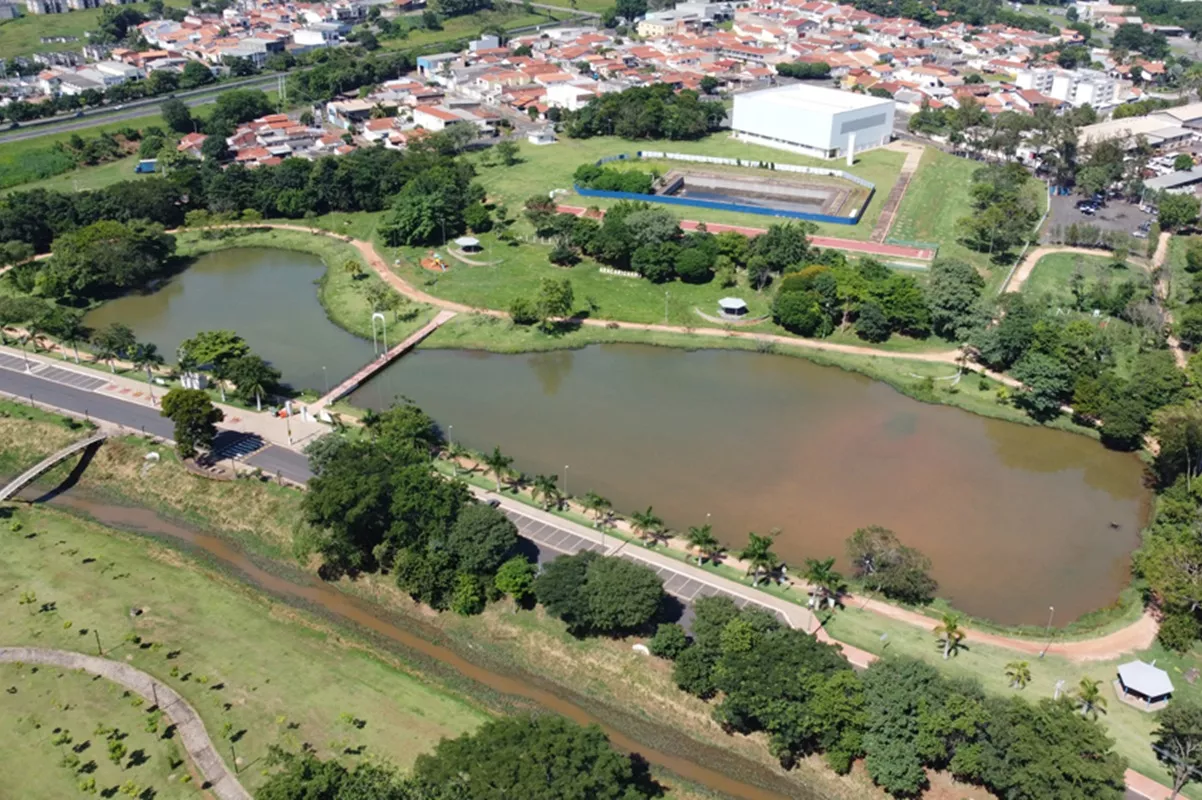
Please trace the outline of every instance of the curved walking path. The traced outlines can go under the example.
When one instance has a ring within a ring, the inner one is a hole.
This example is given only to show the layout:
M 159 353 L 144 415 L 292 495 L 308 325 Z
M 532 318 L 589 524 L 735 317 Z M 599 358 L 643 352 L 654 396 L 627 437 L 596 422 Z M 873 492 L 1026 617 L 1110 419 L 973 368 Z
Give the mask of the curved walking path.
M 1029 278 L 1035 267 L 1042 258 L 1049 255 L 1064 253 L 1100 256 L 1113 255 L 1112 251 L 1098 248 L 1089 248 L 1073 246 L 1049 245 L 1039 247 L 1029 252 L 1021 264 L 1002 288 L 1000 293 L 1018 292 Z
M 215 748 L 198 714 L 177 692 L 149 675 L 123 662 L 91 656 L 75 652 L 44 648 L 20 647 L 0 647 L 0 662 L 44 665 L 84 671 L 104 678 L 120 685 L 158 706 L 174 726 L 182 746 L 205 781 L 207 790 L 220 800 L 251 800 L 251 796 L 227 768 Z

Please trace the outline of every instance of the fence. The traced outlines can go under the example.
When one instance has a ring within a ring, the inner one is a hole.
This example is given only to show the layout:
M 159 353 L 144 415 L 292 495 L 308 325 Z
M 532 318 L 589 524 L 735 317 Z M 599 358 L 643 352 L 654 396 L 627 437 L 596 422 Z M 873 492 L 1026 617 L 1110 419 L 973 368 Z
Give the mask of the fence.
M 852 215 L 845 217 L 825 214 L 760 207 L 731 202 L 705 200 L 661 194 L 641 194 L 586 188 L 574 183 L 574 190 L 582 196 L 647 202 L 795 219 L 849 226 L 857 224 L 863 211 L 871 201 L 875 191 L 875 184 L 841 170 L 754 160 L 715 157 L 653 151 L 638 151 L 633 157 L 625 153 L 604 157 L 594 163 L 599 166 L 616 161 L 632 160 L 638 158 L 662 159 L 745 167 L 841 178 L 868 189 L 864 202 Z

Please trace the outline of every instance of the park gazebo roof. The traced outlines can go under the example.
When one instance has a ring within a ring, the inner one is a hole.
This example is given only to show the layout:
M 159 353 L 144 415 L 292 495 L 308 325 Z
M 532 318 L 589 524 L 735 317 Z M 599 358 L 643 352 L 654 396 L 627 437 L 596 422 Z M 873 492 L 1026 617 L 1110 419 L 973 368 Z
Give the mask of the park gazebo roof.
M 733 313 L 746 310 L 747 306 L 746 302 L 738 298 L 727 297 L 719 300 L 718 305 L 724 312 Z
M 1132 661 L 1118 667 L 1119 678 L 1124 688 L 1150 699 L 1162 697 L 1172 694 L 1174 687 L 1166 671 L 1141 661 Z
M 455 244 L 462 248 L 468 248 L 479 247 L 480 243 L 477 238 L 469 236 L 462 236 L 454 240 Z

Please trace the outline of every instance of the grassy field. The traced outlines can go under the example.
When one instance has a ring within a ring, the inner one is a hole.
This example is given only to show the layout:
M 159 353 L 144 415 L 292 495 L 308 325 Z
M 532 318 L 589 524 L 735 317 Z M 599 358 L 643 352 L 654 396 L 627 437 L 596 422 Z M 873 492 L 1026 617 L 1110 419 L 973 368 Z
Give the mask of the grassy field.
M 104 165 L 74 169 L 74 160 L 54 147 L 56 143 L 67 141 L 76 134 L 87 140 L 103 133 L 115 133 L 126 128 L 143 129 L 150 126 L 166 127 L 159 114 L 149 114 L 144 117 L 117 122 L 103 123 L 86 129 L 40 135 L 32 138 L 6 142 L 0 139 L 0 185 L 6 186 L 8 191 L 31 188 L 39 184 L 44 188 L 55 188 L 65 191 L 74 190 L 76 180 L 80 189 L 97 188 L 119 181 L 133 178 L 132 167 L 136 159 L 124 159 Z M 123 170 L 114 165 L 126 163 L 131 164 Z
M 28 15 L 22 5 L 22 17 L 0 23 L 0 52 L 7 58 L 28 55 L 39 52 L 78 50 L 89 42 L 84 33 L 97 29 L 101 12 L 100 8 L 49 15 Z M 79 41 L 63 43 L 41 43 L 40 39 L 47 36 L 77 37 Z M 189 7 L 186 0 L 164 0 L 167 6 L 183 8 Z M 148 15 L 148 6 L 143 3 L 135 3 L 129 7 Z
M 548 23 L 571 16 L 570 9 L 563 13 L 539 10 L 531 14 L 522 13 L 520 7 L 506 4 L 499 10 L 478 12 L 473 14 L 443 19 L 441 30 L 414 29 L 404 38 L 382 39 L 381 46 L 391 49 L 402 49 L 421 48 L 440 43 L 472 38 L 478 35 L 485 27 L 496 25 L 508 30 Z
M 999 266 L 991 263 L 988 255 L 969 249 L 960 242 L 956 226 L 958 221 L 968 213 L 971 207 L 970 187 L 973 173 L 984 165 L 979 162 L 950 155 L 934 147 L 927 147 L 918 171 L 913 178 L 900 207 L 891 232 L 892 239 L 927 242 L 936 242 L 940 245 L 939 256 L 967 261 L 987 273 L 990 286 L 1004 277 L 1011 261 Z M 1036 180 L 1030 183 L 1032 196 L 1041 212 L 1046 201 L 1042 197 L 1042 184 Z
M 261 768 L 255 768 L 273 743 L 295 748 L 307 741 L 326 756 L 354 751 L 364 756 L 386 758 L 404 768 L 441 738 L 474 729 L 487 715 L 399 660 L 382 658 L 336 633 L 311 616 L 269 600 L 156 544 L 40 507 L 17 514 L 24 527 L 19 533 L 4 532 L 6 555 L 0 570 L 2 584 L 35 593 L 44 610 L 19 606 L 12 592 L 2 602 L 12 607 L 0 620 L 0 642 L 92 651 L 96 630 L 109 657 L 125 660 L 172 685 L 197 709 L 228 762 L 232 743 L 246 784 L 253 787 L 261 780 Z M 79 723 L 79 739 L 98 722 L 113 724 L 116 720 L 98 718 Z M 45 773 L 53 764 L 30 762 L 18 768 Z
M 16 191 L 28 191 L 38 189 L 63 192 L 73 192 L 99 189 L 122 181 L 143 179 L 153 174 L 137 174 L 133 171 L 141 158 L 134 154 L 109 163 L 96 166 L 68 170 L 58 175 L 40 180 L 22 183 L 3 191 L 0 195 Z M 0 155 L 5 152 L 4 146 L 0 146 Z
M 203 797 L 199 782 L 188 776 L 188 766 L 180 763 L 183 751 L 176 741 L 162 739 L 166 721 L 159 724 L 157 733 L 146 730 L 150 717 L 138 698 L 115 684 L 83 673 L 48 667 L 0 664 L 0 683 L 8 690 L 0 699 L 0 761 L 0 794 L 32 800 L 55 800 L 80 794 L 79 782 L 84 778 L 71 763 L 89 764 L 97 791 L 115 793 L 129 780 L 158 800 Z M 119 731 L 128 754 L 119 765 L 109 759 L 106 736 L 96 734 L 97 724 Z M 55 741 L 64 733 L 71 741 L 56 745 Z M 132 758 L 134 752 L 146 757 L 145 762 Z
M 572 175 L 580 165 L 622 153 L 632 154 L 643 149 L 702 155 L 757 159 L 812 166 L 832 167 L 830 162 L 736 141 L 728 135 L 719 133 L 697 141 L 678 141 L 631 142 L 615 137 L 596 137 L 588 139 L 571 139 L 563 137 L 553 145 L 541 146 L 520 142 L 520 163 L 510 167 L 491 165 L 487 152 L 478 157 L 479 181 L 488 192 L 491 200 L 504 204 L 514 213 L 519 213 L 525 200 L 534 195 L 545 195 L 553 189 L 567 190 L 558 199 L 565 204 L 606 207 L 616 201 L 582 197 L 572 192 Z M 868 238 L 891 187 L 895 183 L 904 158 L 903 153 L 879 149 L 861 154 L 849 172 L 875 183 L 876 191 L 860 222 L 852 226 L 818 223 L 819 232 L 824 235 L 863 240 Z M 683 218 L 764 228 L 786 220 L 772 217 L 695 208 L 674 208 L 674 212 Z M 662 171 L 675 162 L 655 161 L 647 163 L 660 167 Z
M 1070 286 L 1073 275 L 1078 272 L 1082 273 L 1086 287 L 1103 279 L 1119 281 L 1133 279 L 1146 283 L 1148 279 L 1145 271 L 1135 264 L 1117 265 L 1112 257 L 1070 253 L 1054 253 L 1045 256 L 1039 260 L 1022 288 L 1023 292 L 1033 297 L 1044 296 L 1057 304 L 1071 306 L 1074 300 Z

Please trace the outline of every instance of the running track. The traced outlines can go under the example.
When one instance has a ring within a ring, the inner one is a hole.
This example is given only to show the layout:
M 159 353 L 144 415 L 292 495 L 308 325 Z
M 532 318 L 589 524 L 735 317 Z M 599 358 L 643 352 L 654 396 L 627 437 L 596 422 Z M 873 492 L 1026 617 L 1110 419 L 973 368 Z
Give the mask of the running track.
M 810 236 L 810 240 L 813 245 L 848 252 L 924 261 L 931 261 L 935 255 L 934 250 L 822 236 Z M 682 220 L 680 224 L 682 229 L 689 231 L 696 230 L 702 223 L 710 233 L 717 233 L 733 231 L 752 237 L 765 233 L 767 229 L 717 223 Z M 581 216 L 588 211 L 585 207 L 557 204 L 557 212 Z

